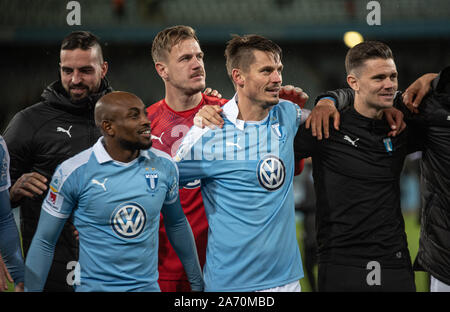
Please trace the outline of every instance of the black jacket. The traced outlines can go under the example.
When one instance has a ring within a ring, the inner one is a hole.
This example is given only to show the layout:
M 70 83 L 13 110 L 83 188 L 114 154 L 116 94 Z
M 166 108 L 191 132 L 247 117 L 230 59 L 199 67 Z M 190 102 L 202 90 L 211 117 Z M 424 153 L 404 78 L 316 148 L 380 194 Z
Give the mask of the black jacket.
M 353 100 L 349 100 L 348 107 L 341 111 L 341 121 L 340 130 L 330 129 L 330 138 L 318 141 L 304 125 L 299 128 L 294 143 L 296 158 L 312 157 L 317 209 L 316 216 L 318 253 L 319 263 L 330 263 L 365 267 L 372 260 L 378 261 L 382 267 L 398 268 L 411 266 L 400 202 L 400 175 L 405 157 L 411 148 L 405 132 L 393 138 L 388 138 L 389 127 L 386 120 L 375 120 L 360 115 L 353 107 Z
M 17 113 L 10 122 L 3 135 L 8 147 L 10 155 L 10 168 L 12 186 L 23 173 L 38 172 L 47 178 L 49 182 L 57 166 L 63 161 L 92 146 L 101 135 L 94 123 L 94 110 L 95 104 L 100 97 L 112 90 L 107 81 L 103 80 L 99 92 L 78 102 L 71 102 L 67 93 L 59 81 L 55 81 L 42 92 L 42 101 Z M 71 290 L 66 281 L 67 275 L 70 271 L 67 267 L 68 262 L 78 260 L 77 244 L 73 236 L 73 230 L 66 223 L 56 246 L 54 260 L 47 280 L 46 289 L 57 291 Z M 20 204 L 21 212 L 21 230 L 25 256 L 29 248 L 38 223 L 42 202 L 46 194 L 30 199 L 26 198 L 19 203 L 12 203 L 16 206 Z
M 421 230 L 418 254 L 414 266 L 418 270 L 424 269 L 440 281 L 450 285 L 450 67 L 446 67 L 432 83 L 432 90 L 423 100 L 419 108 L 421 119 L 422 130 L 425 136 L 422 159 L 420 164 L 421 170 L 422 208 L 421 217 Z
M 420 239 L 418 252 L 414 265 L 414 270 L 425 270 L 442 282 L 450 285 L 450 67 L 446 67 L 432 83 L 432 91 L 422 100 L 418 115 L 412 114 L 408 111 L 401 101 L 401 97 L 397 97 L 396 107 L 403 111 L 405 115 L 405 121 L 410 129 L 414 132 L 413 139 L 422 151 L 422 158 L 420 163 L 421 171 L 421 194 L 422 202 Z M 336 99 L 340 108 L 347 99 L 354 96 L 350 88 L 325 93 L 319 96 L 316 101 L 325 96 L 330 96 Z

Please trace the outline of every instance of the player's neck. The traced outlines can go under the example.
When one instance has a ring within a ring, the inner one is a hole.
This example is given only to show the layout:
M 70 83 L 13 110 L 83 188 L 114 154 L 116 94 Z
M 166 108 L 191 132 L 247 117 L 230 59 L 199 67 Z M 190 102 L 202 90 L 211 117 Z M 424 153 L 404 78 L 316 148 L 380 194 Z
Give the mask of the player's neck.
M 175 111 L 179 112 L 188 110 L 193 108 L 200 104 L 202 99 L 202 95 L 200 91 L 192 95 L 188 95 L 181 92 L 172 92 L 167 90 L 166 87 L 166 92 L 165 101 L 168 106 Z
M 238 103 L 237 103 L 239 110 L 238 119 L 246 121 L 260 121 L 266 118 L 272 106 L 267 106 L 260 103 L 254 103 L 249 99 L 245 97 L 238 97 Z
M 109 140 L 105 137 L 102 143 L 106 151 L 112 159 L 119 162 L 126 163 L 130 162 L 137 158 L 139 156 L 140 150 L 131 150 L 125 149 L 117 142 L 113 140 Z
M 373 119 L 381 119 L 383 115 L 383 110 L 377 108 L 370 105 L 366 102 L 360 96 L 356 95 L 355 94 L 354 106 L 355 110 L 360 114 L 365 117 Z

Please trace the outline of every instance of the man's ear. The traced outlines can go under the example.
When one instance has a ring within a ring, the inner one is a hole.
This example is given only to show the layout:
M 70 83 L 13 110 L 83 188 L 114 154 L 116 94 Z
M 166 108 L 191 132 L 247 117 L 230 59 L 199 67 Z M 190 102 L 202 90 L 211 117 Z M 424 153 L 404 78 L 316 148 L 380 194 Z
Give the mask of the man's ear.
M 235 85 L 241 87 L 241 88 L 244 86 L 245 82 L 245 76 L 241 69 L 234 68 L 233 70 L 232 68 L 232 79 Z
M 166 80 L 168 76 L 167 69 L 167 67 L 165 63 L 161 62 L 156 62 L 155 64 L 155 68 L 159 76 L 164 80 Z
M 115 134 L 114 128 L 112 122 L 109 120 L 103 120 L 101 124 L 101 129 L 102 127 L 103 132 L 109 136 L 113 137 Z
M 359 91 L 359 79 L 353 74 L 349 74 L 347 77 L 347 82 L 350 87 L 355 91 Z
M 108 71 L 108 67 L 109 68 L 108 62 L 104 61 L 101 65 L 102 73 L 101 77 L 104 78 L 106 75 Z

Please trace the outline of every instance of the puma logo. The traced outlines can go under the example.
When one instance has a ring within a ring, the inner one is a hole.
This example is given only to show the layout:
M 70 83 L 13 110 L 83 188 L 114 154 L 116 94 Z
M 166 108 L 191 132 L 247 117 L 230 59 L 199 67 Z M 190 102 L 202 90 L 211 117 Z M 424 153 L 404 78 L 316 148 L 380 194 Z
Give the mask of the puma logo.
M 344 140 L 345 140 L 349 142 L 354 146 L 357 147 L 357 146 L 356 142 L 360 139 L 359 138 L 355 138 L 357 139 L 353 140 L 347 135 L 344 136 Z
M 240 138 L 238 138 L 237 143 L 231 142 L 226 142 L 226 146 L 234 146 L 238 148 L 240 151 L 241 147 L 239 145 Z
M 97 180 L 96 179 L 92 179 L 92 183 L 100 186 L 104 189 L 105 192 L 106 190 L 105 184 L 108 179 L 106 177 L 103 181 L 103 183 L 101 183 Z
M 163 144 L 162 139 L 162 137 L 164 133 L 163 131 L 160 136 L 161 137 L 154 136 L 156 135 L 151 134 L 151 138 L 153 141 L 153 139 L 157 140 L 162 144 Z
M 67 130 L 61 127 L 57 127 L 57 132 L 62 132 L 66 133 L 71 139 L 71 135 L 70 131 L 72 127 L 72 124 Z

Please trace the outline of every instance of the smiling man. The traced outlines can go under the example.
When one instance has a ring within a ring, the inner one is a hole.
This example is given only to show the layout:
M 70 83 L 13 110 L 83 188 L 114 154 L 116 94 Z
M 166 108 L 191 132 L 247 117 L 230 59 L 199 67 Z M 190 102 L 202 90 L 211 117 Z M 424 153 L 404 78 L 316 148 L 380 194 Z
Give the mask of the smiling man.
M 12 207 L 20 206 L 21 230 L 24 254 L 27 255 L 31 240 L 36 230 L 42 203 L 48 188 L 48 184 L 57 166 L 62 162 L 94 144 L 100 135 L 94 121 L 94 107 L 97 100 L 103 95 L 112 91 L 106 78 L 108 64 L 104 61 L 100 44 L 96 36 L 86 31 L 74 31 L 63 39 L 60 50 L 59 79 L 47 86 L 41 96 L 41 101 L 17 113 L 6 128 L 4 135 L 10 154 L 10 165 L 11 179 L 10 198 Z M 54 259 L 45 288 L 46 291 L 73 291 L 72 281 L 67 278 L 71 268 L 70 264 L 78 258 L 78 244 L 68 223 L 64 228 L 56 247 Z
M 147 118 L 143 102 L 135 95 L 125 92 L 113 92 L 102 97 L 97 104 L 95 110 L 95 120 L 103 135 L 94 146 L 63 162 L 57 169 L 50 184 L 50 190 L 43 204 L 38 227 L 30 248 L 26 263 L 25 278 L 25 291 L 39 291 L 43 289 L 53 254 L 54 247 L 65 221 L 73 214 L 74 224 L 79 231 L 80 253 L 76 287 L 76 291 L 159 291 L 158 280 L 158 235 L 160 212 L 164 215 L 165 225 L 167 234 L 185 268 L 193 291 L 201 291 L 203 287 L 202 274 L 191 229 L 182 210 L 178 194 L 178 170 L 170 156 L 158 150 L 148 148 L 152 146 L 150 124 Z
M 316 215 L 319 269 L 318 274 L 319 291 L 415 291 L 414 277 L 407 242 L 400 202 L 400 175 L 405 157 L 408 153 L 418 149 L 416 136 L 411 129 L 407 129 L 395 137 L 389 137 L 390 127 L 383 113 L 384 109 L 392 107 L 398 86 L 396 66 L 392 52 L 388 46 L 380 42 L 367 41 L 359 44 L 348 51 L 345 62 L 347 73 L 347 82 L 354 92 L 354 97 L 346 97 L 346 108 L 341 111 L 339 130 L 332 128 L 328 140 L 317 140 L 305 125 L 300 127 L 295 138 L 295 153 L 297 158 L 312 157 L 317 209 Z
M 201 179 L 201 189 L 209 225 L 207 250 L 204 271 L 206 291 L 273 291 L 296 292 L 300 291 L 299 279 L 303 277 L 302 263 L 296 236 L 293 189 L 294 164 L 293 141 L 299 124 L 306 119 L 300 107 L 293 103 L 279 99 L 282 77 L 281 48 L 272 41 L 257 35 L 236 36 L 228 42 L 225 52 L 227 71 L 236 89 L 236 95 L 223 106 L 224 127 L 214 129 L 193 127 L 185 137 L 175 157 L 179 165 L 181 186 L 195 179 Z

